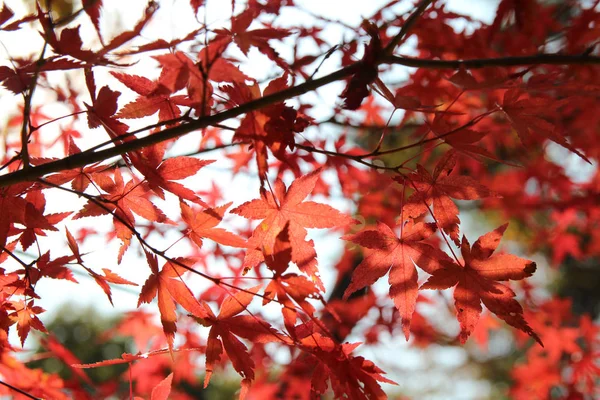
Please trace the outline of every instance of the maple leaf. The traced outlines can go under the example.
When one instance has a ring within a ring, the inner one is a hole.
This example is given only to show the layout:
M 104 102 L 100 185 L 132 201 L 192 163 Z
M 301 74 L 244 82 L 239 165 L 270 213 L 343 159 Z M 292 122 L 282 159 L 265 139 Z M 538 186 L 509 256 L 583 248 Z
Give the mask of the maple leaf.
M 460 340 L 463 344 L 473 331 L 482 311 L 481 304 L 482 302 L 490 311 L 510 325 L 526 333 L 542 345 L 541 340 L 524 319 L 522 306 L 514 299 L 515 294 L 509 287 L 496 281 L 521 280 L 532 275 L 536 269 L 536 263 L 510 254 L 492 254 L 496 249 L 508 225 L 508 223 L 480 237 L 471 247 L 464 235 L 461 244 L 461 253 L 463 257 L 463 265 L 448 263 L 442 268 L 434 271 L 432 276 L 420 287 L 426 289 L 445 289 L 455 286 L 454 295 L 457 317 L 461 327 Z
M 466 127 L 453 127 L 447 123 L 447 120 L 443 118 L 443 114 L 440 114 L 435 117 L 433 122 L 429 126 L 434 134 L 457 151 L 477 160 L 482 160 L 482 158 L 487 158 L 502 163 L 508 163 L 500 159 L 495 156 L 485 148 L 475 144 L 488 135 L 489 131 L 478 131 L 470 129 Z M 490 113 L 490 112 L 478 116 L 471 121 L 474 123 Z
M 433 175 L 420 165 L 417 165 L 417 171 L 411 174 L 406 178 L 394 178 L 399 182 L 415 190 L 415 192 L 405 202 L 402 211 L 404 217 L 416 218 L 429 211 L 429 206 L 433 203 L 433 216 L 438 226 L 446 232 L 455 243 L 459 244 L 459 227 L 458 208 L 451 198 L 462 200 L 473 200 L 496 195 L 489 189 L 469 176 L 450 176 L 457 160 L 457 152 L 451 149 L 441 159 L 435 168 Z
M 25 197 L 27 202 L 25 209 L 23 226 L 24 224 L 26 229 L 22 230 L 19 240 L 24 251 L 35 242 L 37 236 L 46 236 L 43 230 L 57 231 L 55 225 L 71 214 L 70 212 L 57 213 L 44 215 L 45 211 L 46 203 L 45 197 L 41 191 L 29 191 Z
M 100 28 L 100 10 L 103 4 L 103 0 L 82 0 L 83 8 L 88 16 L 92 22 L 100 40 L 102 41 L 102 38 Z
M 150 103 L 156 103 L 157 98 L 165 98 L 169 95 L 185 88 L 188 96 L 170 96 L 170 107 L 182 106 L 191 107 L 200 115 L 210 114 L 213 103 L 213 87 L 210 81 L 219 82 L 239 82 L 254 81 L 229 61 L 221 57 L 222 50 L 221 46 L 209 46 L 200 51 L 198 62 L 194 62 L 184 53 L 179 51 L 154 57 L 162 66 L 161 73 L 156 84 L 144 78 L 134 77 L 122 79 L 122 82 L 146 98 L 139 104 L 147 108 L 155 107 Z M 125 107 L 123 112 L 131 112 L 133 116 L 139 113 L 134 105 Z M 127 77 L 121 74 L 116 77 Z
M 15 68 L 0 66 L 0 81 L 4 87 L 15 94 L 19 94 L 26 90 L 31 86 L 32 78 L 36 75 L 36 71 L 40 72 L 45 71 L 61 70 L 78 69 L 84 66 L 82 63 L 65 57 L 56 56 L 45 59 L 44 65 L 36 65 L 37 63 L 33 62 L 23 66 Z
M 171 387 L 173 378 L 173 373 L 171 373 L 155 387 L 152 391 L 150 400 L 167 400 L 171 391 Z
M 215 41 L 229 41 L 233 40 L 244 55 L 248 56 L 248 52 L 251 46 L 256 47 L 260 52 L 268 57 L 284 70 L 288 70 L 288 65 L 271 46 L 268 41 L 274 39 L 280 40 L 292 34 L 288 30 L 269 27 L 260 29 L 248 30 L 248 28 L 258 15 L 258 13 L 255 8 L 249 8 L 231 19 L 231 29 L 216 29 L 217 36 L 215 37 Z
M 13 312 L 8 315 L 9 319 L 17 323 L 17 331 L 22 347 L 31 329 L 32 328 L 45 333 L 48 333 L 44 325 L 37 315 L 46 311 L 43 308 L 35 305 L 33 299 L 27 303 L 20 301 L 10 301 L 8 308 L 14 310 Z
M 295 133 L 301 132 L 309 125 L 311 120 L 301 113 L 281 102 L 262 108 L 258 111 L 248 112 L 235 132 L 234 140 L 245 141 L 251 140 L 256 156 L 260 179 L 265 179 L 268 168 L 267 160 L 268 156 L 267 147 L 271 150 L 274 156 L 283 162 L 287 162 L 286 148 L 294 149 L 295 143 Z M 257 83 L 248 86 L 245 82 L 235 81 L 230 85 L 224 85 L 220 88 L 229 95 L 231 102 L 235 105 L 240 105 L 261 98 L 260 88 Z M 272 80 L 263 91 L 262 97 L 276 93 L 287 88 L 288 75 L 287 73 L 279 78 Z
M 108 64 L 119 65 L 106 57 L 109 52 L 121 46 L 136 37 L 139 36 L 142 30 L 151 19 L 158 7 L 155 2 L 149 2 L 145 10 L 143 18 L 136 24 L 132 30 L 123 32 L 114 37 L 109 43 L 97 51 L 83 49 L 83 43 L 79 31 L 80 26 L 66 28 L 61 30 L 60 37 L 57 37 L 55 30 L 55 25 L 50 17 L 49 13 L 44 13 L 37 4 L 38 15 L 38 19 L 44 31 L 44 35 L 45 39 L 52 47 L 56 54 L 66 54 L 77 59 L 93 64 L 99 64 L 104 65 Z M 101 39 L 98 22 L 99 10 L 102 4 L 102 0 L 84 0 L 84 9 L 88 14 Z
M 376 230 L 364 230 L 356 234 L 342 237 L 342 239 L 348 240 L 361 246 L 372 250 L 353 272 L 351 281 L 343 296 L 345 300 L 353 293 L 362 288 L 373 284 L 381 277 L 391 270 L 389 277 L 390 288 L 389 293 L 401 315 L 403 330 L 407 341 L 410 333 L 410 323 L 415 307 L 418 292 L 417 273 L 414 264 L 431 274 L 444 266 L 444 264 L 452 261 L 447 254 L 422 241 L 432 236 L 436 229 L 435 224 L 417 223 L 410 221 L 401 228 L 401 236 L 397 237 L 393 230 L 388 225 L 379 222 Z
M 248 249 L 243 264 L 246 270 L 252 269 L 264 260 L 266 256 L 273 256 L 277 236 L 287 225 L 291 247 L 291 260 L 305 273 L 320 282 L 317 276 L 317 265 L 316 254 L 313 241 L 305 241 L 307 233 L 306 228 L 329 228 L 339 226 L 345 226 L 353 222 L 352 218 L 327 205 L 310 201 L 302 201 L 313 191 L 321 170 L 320 168 L 295 180 L 287 191 L 283 182 L 279 179 L 275 182 L 273 194 L 261 187 L 261 198 L 244 203 L 231 211 L 248 219 L 262 219 L 261 223 L 257 226 L 248 242 Z
M 189 227 L 188 234 L 190 238 L 198 247 L 202 247 L 203 242 L 202 238 L 208 238 L 220 244 L 235 247 L 245 247 L 246 243 L 242 238 L 224 229 L 215 227 L 222 221 L 225 212 L 231 205 L 232 203 L 213 208 L 206 209 L 201 212 L 196 212 L 184 202 L 180 202 L 181 214 L 183 220 Z
M 315 356 L 312 361 L 316 364 L 312 374 L 311 386 L 312 396 L 324 394 L 327 388 L 327 383 L 329 379 L 336 398 L 345 398 L 361 400 L 374 399 L 385 399 L 386 395 L 378 382 L 383 382 L 396 385 L 396 383 L 384 377 L 384 372 L 373 363 L 363 357 L 350 355 L 362 343 L 352 343 L 336 344 L 329 338 L 324 336 L 317 332 L 313 332 L 301 340 L 299 346 Z
M 133 338 L 133 342 L 138 349 L 144 349 L 149 348 L 150 341 L 152 341 L 154 345 L 162 345 L 162 329 L 154 322 L 154 314 L 140 310 L 134 310 L 126 313 L 123 318 L 115 328 L 107 336 L 117 335 L 124 336 L 129 336 Z
M 6 187 L 0 188 L 0 208 L 3 212 L 0 212 L 0 252 L 6 244 L 8 237 L 13 235 L 11 229 L 16 222 L 40 233 L 39 229 L 56 230 L 56 229 L 38 208 L 24 197 L 21 196 L 32 187 L 32 183 L 28 182 L 24 182 Z M 37 197 L 31 190 L 30 200 Z
M 288 228 L 287 224 L 277 237 L 274 247 L 274 254 L 265 258 L 266 266 L 275 273 L 275 275 L 265 290 L 263 301 L 264 306 L 276 298 L 278 302 L 282 305 L 282 313 L 285 326 L 293 338 L 295 335 L 295 325 L 298 313 L 296 303 L 307 315 L 312 316 L 315 310 L 313 306 L 307 301 L 308 297 L 323 300 L 315 283 L 302 276 L 292 273 L 284 274 L 291 260 L 291 244 L 289 240 Z
M 122 93 L 114 91 L 107 86 L 103 86 L 96 94 L 96 88 L 94 75 L 91 70 L 87 69 L 85 71 L 86 84 L 92 101 L 92 105 L 83 102 L 87 109 L 88 126 L 91 128 L 104 127 L 110 138 L 117 143 L 134 140 L 133 136 L 120 140 L 120 136 L 126 134 L 129 128 L 127 125 L 119 121 L 114 117 L 118 108 L 118 99 Z M 128 160 L 125 155 L 125 160 Z
M 361 61 L 362 65 L 358 72 L 353 75 L 341 95 L 344 100 L 344 108 L 350 110 L 355 110 L 359 108 L 364 98 L 369 95 L 368 85 L 374 82 L 378 74 L 378 60 L 382 51 L 382 47 L 381 40 L 379 36 L 378 28 L 373 24 L 365 21 L 363 27 L 371 37 L 371 40 L 365 49 L 363 57 Z
M 5 4 L 3 4 L 0 9 L 0 26 L 2 25 L 9 20 L 14 16 L 14 12 Z
M 190 5 L 191 5 L 193 9 L 195 14 L 197 14 L 201 6 L 202 7 L 204 3 L 204 0 L 190 0 Z
M 108 283 L 129 285 L 138 286 L 136 283 L 132 282 L 121 277 L 117 274 L 106 268 L 102 268 L 104 275 L 99 274 L 86 267 L 84 267 L 88 272 L 91 277 L 94 278 L 95 282 L 100 286 L 107 296 L 112 306 L 113 305 L 112 298 L 112 294 L 111 289 Z
M 219 361 L 224 349 L 230 359 L 235 370 L 246 380 L 253 380 L 255 363 L 251 358 L 246 347 L 237 337 L 245 338 L 254 343 L 266 343 L 276 341 L 291 344 L 290 340 L 274 329 L 266 322 L 254 316 L 242 316 L 238 314 L 246 310 L 260 288 L 259 286 L 238 292 L 226 298 L 221 305 L 220 313 L 216 316 L 207 304 L 203 302 L 204 307 L 197 313 L 192 312 L 192 316 L 203 326 L 210 326 L 206 354 L 206 373 L 204 383 L 205 388 L 209 383 L 213 372 L 215 363 Z
M 590 160 L 582 153 L 570 144 L 566 139 L 563 134 L 557 131 L 555 125 L 548 121 L 556 113 L 558 108 L 564 104 L 568 103 L 569 99 L 555 100 L 550 101 L 540 98 L 520 98 L 524 94 L 517 89 L 511 89 L 505 93 L 501 109 L 505 114 L 518 135 L 523 144 L 528 147 L 539 145 L 541 140 L 548 139 L 564 147 L 577 155 L 587 162 L 591 164 Z
M 298 314 L 296 303 L 307 315 L 312 316 L 316 310 L 307 300 L 310 298 L 318 298 L 322 300 L 317 287 L 315 283 L 302 276 L 291 273 L 289 274 L 277 275 L 271 281 L 265 290 L 265 296 L 263 302 L 263 306 L 275 298 L 282 306 L 282 313 L 285 325 L 288 330 L 293 336 L 295 331 L 293 328 L 296 322 Z
M 54 279 L 63 279 L 78 283 L 70 269 L 65 266 L 68 263 L 77 257 L 73 256 L 65 256 L 59 257 L 53 260 L 50 260 L 50 252 L 48 251 L 39 257 L 36 262 L 36 268 L 29 268 L 28 274 L 32 284 L 40 278 L 43 277 L 48 277 Z M 33 276 L 37 271 L 39 271 L 39 277 Z M 27 273 L 24 269 L 22 273 Z
M 581 326 L 575 327 L 566 325 L 573 319 L 571 300 L 552 299 L 547 301 L 539 306 L 535 312 L 526 312 L 525 314 L 533 330 L 538 333 L 543 338 L 544 344 L 544 349 L 536 346 L 528 348 L 527 354 L 528 358 L 535 357 L 542 357 L 547 359 L 550 364 L 558 364 L 564 355 L 582 354 Z
M 65 232 L 67 240 L 67 243 L 71 251 L 77 260 L 78 264 L 83 262 L 79 248 L 79 246 L 77 242 L 73 236 L 67 228 L 65 228 Z
M 111 72 L 112 76 L 117 79 L 126 86 L 140 95 L 137 99 L 121 108 L 116 116 L 118 118 L 132 119 L 133 118 L 140 118 L 153 115 L 157 112 L 159 113 L 159 122 L 175 119 L 181 115 L 181 111 L 171 97 L 171 92 L 164 86 L 143 76 L 131 75 L 115 72 Z
M 549 362 L 546 358 L 536 358 L 528 359 L 526 363 L 517 365 L 511 370 L 511 377 L 515 382 L 510 391 L 510 397 L 516 399 L 543 399 L 549 397 L 551 389 L 559 386 L 562 380 L 560 372 L 560 368 L 558 364 Z
M 120 262 L 124 253 L 129 246 L 133 233 L 121 220 L 131 224 L 134 224 L 134 213 L 150 221 L 166 223 L 172 223 L 151 201 L 147 199 L 148 193 L 144 188 L 145 185 L 131 180 L 125 184 L 119 168 L 114 170 L 114 180 L 107 175 L 103 174 L 93 174 L 93 180 L 98 186 L 108 194 L 102 196 L 102 200 L 103 207 L 93 201 L 89 200 L 79 212 L 75 215 L 74 219 L 85 217 L 104 215 L 112 213 L 117 217 L 113 219 L 117 236 L 123 242 L 119 251 L 118 262 Z
M 145 95 L 146 97 L 150 96 L 145 102 L 151 101 L 151 95 L 155 95 L 165 96 L 180 90 L 186 87 L 188 96 L 183 97 L 173 96 L 170 101 L 173 105 L 178 104 L 192 107 L 201 115 L 208 114 L 212 104 L 213 88 L 208 80 L 211 76 L 206 76 L 198 65 L 183 53 L 178 51 L 170 54 L 166 54 L 153 57 L 162 65 L 161 74 L 156 84 L 155 90 Z
M 154 298 L 158 296 L 158 306 L 164 333 L 170 350 L 173 348 L 173 344 L 174 336 L 177 331 L 176 323 L 177 319 L 176 308 L 176 303 L 180 304 L 183 308 L 194 315 L 201 314 L 206 312 L 203 307 L 195 297 L 187 285 L 182 281 L 181 276 L 189 270 L 182 265 L 193 266 L 193 261 L 188 259 L 175 259 L 176 263 L 168 260 L 159 272 L 156 256 L 146 253 L 146 257 L 152 272 L 152 274 L 148 277 L 141 290 L 138 301 L 138 307 L 143 303 L 150 303 Z
M 146 178 L 149 188 L 162 199 L 165 198 L 163 190 L 169 191 L 179 197 L 205 206 L 207 205 L 191 190 L 181 184 L 173 181 L 184 179 L 194 175 L 203 167 L 214 162 L 214 160 L 202 160 L 192 157 L 182 156 L 169 158 L 163 161 L 163 159 L 166 149 L 166 143 L 156 145 L 147 147 L 131 155 L 131 162 Z
M 83 43 L 79 32 L 80 26 L 66 28 L 61 31 L 58 38 L 53 30 L 52 23 L 49 18 L 41 18 L 40 21 L 45 32 L 48 42 L 52 47 L 56 54 L 65 54 L 82 61 L 93 63 L 100 63 L 105 64 L 112 63 L 107 59 L 93 51 L 88 49 L 83 49 Z

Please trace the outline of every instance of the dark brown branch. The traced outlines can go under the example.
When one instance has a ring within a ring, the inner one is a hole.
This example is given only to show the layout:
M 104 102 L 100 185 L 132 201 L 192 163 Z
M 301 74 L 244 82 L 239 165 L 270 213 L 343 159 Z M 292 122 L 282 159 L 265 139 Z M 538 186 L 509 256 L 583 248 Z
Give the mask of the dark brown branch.
M 165 141 L 179 137 L 191 132 L 208 127 L 277 102 L 301 95 L 351 75 L 361 68 L 363 62 L 358 62 L 323 77 L 303 83 L 285 90 L 255 100 L 222 112 L 195 120 L 190 123 L 167 129 L 155 134 L 131 141 L 122 143 L 111 148 L 91 153 L 85 153 L 75 154 L 62 159 L 44 164 L 24 170 L 19 170 L 0 177 L 0 187 L 6 186 L 23 181 L 34 180 L 47 174 L 80 167 L 101 161 Z M 397 64 L 418 68 L 450 69 L 519 66 L 548 64 L 561 65 L 575 65 L 600 64 L 600 57 L 586 55 L 539 54 L 531 56 L 445 61 L 447 60 L 425 60 L 416 58 L 393 56 L 385 57 L 382 62 Z
M 48 174 L 65 170 L 81 167 L 129 152 L 141 149 L 161 142 L 179 137 L 191 132 L 208 127 L 249 112 L 257 110 L 268 105 L 301 95 L 353 74 L 362 66 L 362 62 L 358 62 L 325 76 L 255 100 L 225 111 L 205 117 L 200 118 L 187 124 L 167 129 L 158 133 L 131 141 L 125 142 L 108 149 L 90 153 L 83 153 L 75 154 L 59 160 L 47 163 L 25 170 L 20 170 L 0 177 L 0 187 L 7 186 L 18 182 L 34 180 Z
M 410 15 L 402 26 L 399 32 L 389 43 L 384 50 L 384 55 L 391 55 L 395 49 L 406 36 L 409 31 L 428 6 L 432 3 L 433 0 L 422 0 L 416 7 L 414 11 Z
M 600 64 L 600 57 L 591 56 L 587 54 L 572 55 L 560 54 L 536 54 L 538 55 L 476 59 L 454 60 L 433 60 L 416 58 L 401 56 L 389 56 L 384 58 L 384 63 L 401 65 L 416 68 L 439 69 L 458 69 L 462 68 L 471 69 L 477 69 L 489 67 L 528 66 L 535 65 L 589 65 Z

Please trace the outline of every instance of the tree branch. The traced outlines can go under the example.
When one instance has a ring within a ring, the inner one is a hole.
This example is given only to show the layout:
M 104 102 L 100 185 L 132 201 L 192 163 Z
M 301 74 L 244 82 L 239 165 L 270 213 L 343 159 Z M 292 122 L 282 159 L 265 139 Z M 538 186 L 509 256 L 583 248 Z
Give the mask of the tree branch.
M 427 7 L 431 4 L 433 0 L 422 0 L 416 7 L 414 11 L 410 14 L 406 21 L 402 26 L 399 32 L 389 43 L 384 50 L 383 54 L 387 56 L 391 55 L 395 49 L 405 37 L 409 31 L 423 13 Z
M 0 188 L 20 182 L 33 180 L 48 174 L 65 170 L 81 167 L 129 152 L 182 136 L 188 133 L 214 125 L 224 121 L 278 102 L 310 92 L 323 86 L 351 75 L 363 66 L 360 61 L 338 70 L 330 74 L 255 100 L 225 111 L 198 119 L 189 123 L 175 127 L 135 140 L 119 144 L 111 148 L 91 153 L 85 153 L 75 154 L 59 160 L 0 176 Z M 600 64 L 600 57 L 590 56 L 586 54 L 578 55 L 548 54 L 539 55 L 482 59 L 452 60 L 430 60 L 406 57 L 394 56 L 385 57 L 382 62 L 417 68 L 444 69 L 475 68 L 546 64 L 559 65 L 583 65 Z
M 600 57 L 592 56 L 585 54 L 574 55 L 558 54 L 535 54 L 537 55 L 476 59 L 454 60 L 434 60 L 400 56 L 388 56 L 384 58 L 384 63 L 401 65 L 415 68 L 438 69 L 458 69 L 462 68 L 471 69 L 478 69 L 490 67 L 524 66 L 539 65 L 589 65 L 600 64 Z
M 284 100 L 301 95 L 353 74 L 362 66 L 362 62 L 357 62 L 323 77 L 315 79 L 264 97 L 255 100 L 225 111 L 198 119 L 189 123 L 175 127 L 135 140 L 122 143 L 108 149 L 86 154 L 81 153 L 72 155 L 62 159 L 44 164 L 25 170 L 19 170 L 0 177 L 0 188 L 20 182 L 33 180 L 48 174 L 65 170 L 81 167 L 132 151 L 138 150 L 159 143 L 182 136 L 186 134 L 224 121 Z

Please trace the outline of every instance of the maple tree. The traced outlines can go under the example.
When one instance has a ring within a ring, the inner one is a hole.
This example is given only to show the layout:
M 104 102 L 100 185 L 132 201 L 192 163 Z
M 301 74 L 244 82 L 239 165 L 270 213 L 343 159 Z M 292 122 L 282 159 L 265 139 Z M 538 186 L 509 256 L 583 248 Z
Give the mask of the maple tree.
M 168 40 L 158 27 L 166 23 L 162 2 L 149 1 L 129 27 L 110 27 L 111 9 L 104 0 L 84 0 L 69 9 L 65 2 L 35 1 L 29 12 L 17 2 L 0 5 L 0 30 L 3 42 L 34 33 L 37 37 L 15 56 L 9 47 L 0 69 L 2 100 L 7 99 L 0 158 L 0 393 L 20 398 L 85 399 L 111 396 L 148 399 L 195 398 L 188 388 L 208 386 L 229 365 L 240 377 L 239 398 L 315 398 L 382 399 L 399 393 L 397 366 L 370 360 L 365 349 L 405 341 L 416 348 L 440 346 L 490 350 L 502 334 L 521 358 L 510 363 L 506 396 L 517 399 L 600 398 L 600 300 L 596 286 L 575 296 L 567 278 L 572 271 L 585 270 L 588 281 L 598 281 L 600 249 L 600 118 L 600 1 L 501 0 L 488 23 L 440 1 L 388 1 L 354 24 L 324 16 L 297 0 L 227 1 L 227 18 L 213 22 L 211 0 L 176 2 L 185 32 Z M 132 336 L 134 347 L 119 358 L 83 361 L 46 328 L 43 287 L 58 281 L 80 284 L 79 276 L 90 277 L 112 306 L 116 290 L 135 290 L 137 300 L 105 337 Z M 32 336 L 39 337 L 47 356 L 60 360 L 73 372 L 70 379 L 26 365 L 23 353 Z M 127 393 L 118 382 L 94 382 L 85 370 L 126 364 Z M 558 289 L 538 272 L 562 274 Z

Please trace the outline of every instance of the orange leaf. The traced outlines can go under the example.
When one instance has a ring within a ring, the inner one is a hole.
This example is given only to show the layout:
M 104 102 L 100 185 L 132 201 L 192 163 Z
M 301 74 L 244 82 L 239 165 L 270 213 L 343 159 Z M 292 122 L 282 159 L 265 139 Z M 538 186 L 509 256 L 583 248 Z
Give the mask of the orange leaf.
M 449 263 L 443 268 L 436 270 L 422 287 L 426 289 L 446 289 L 456 285 L 454 296 L 458 319 L 461 327 L 460 339 L 463 344 L 473 331 L 482 311 L 481 302 L 485 305 L 488 309 L 510 325 L 528 334 L 541 344 L 541 340 L 524 319 L 522 306 L 514 299 L 515 293 L 507 286 L 496 281 L 515 280 L 521 280 L 532 275 L 536 268 L 536 263 L 510 254 L 492 254 L 496 249 L 508 224 L 506 224 L 480 237 L 471 248 L 467 239 L 463 236 L 461 247 L 461 251 L 464 261 L 464 265 Z
M 265 256 L 270 256 L 274 254 L 277 236 L 287 226 L 291 248 L 291 261 L 295 262 L 301 270 L 320 282 L 318 276 L 316 254 L 313 241 L 305 241 L 307 233 L 306 228 L 328 228 L 347 225 L 353 222 L 352 218 L 327 205 L 309 201 L 303 201 L 313 190 L 322 169 L 318 169 L 295 180 L 287 190 L 281 179 L 275 182 L 273 194 L 262 189 L 260 198 L 245 203 L 231 211 L 248 219 L 262 219 L 261 223 L 257 226 L 248 242 L 248 248 L 243 265 L 246 270 L 253 268 L 265 260 Z
M 435 224 L 418 223 L 413 225 L 412 221 L 401 228 L 401 237 L 397 237 L 393 230 L 384 223 L 379 223 L 376 230 L 365 230 L 354 235 L 347 235 L 342 238 L 348 240 L 372 250 L 353 272 L 351 282 L 344 294 L 344 300 L 356 291 L 374 283 L 391 269 L 389 277 L 390 288 L 389 293 L 401 315 L 403 330 L 407 341 L 410 333 L 410 323 L 415 306 L 418 293 L 417 272 L 414 266 L 415 264 L 430 274 L 452 261 L 449 256 L 442 251 L 422 241 L 430 237 L 435 231 Z

